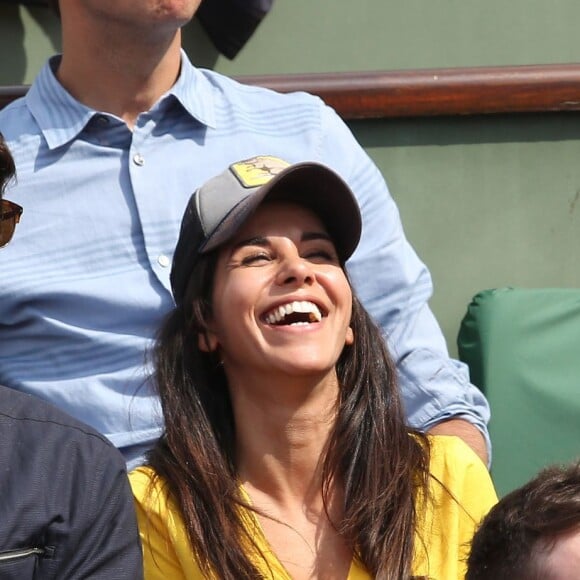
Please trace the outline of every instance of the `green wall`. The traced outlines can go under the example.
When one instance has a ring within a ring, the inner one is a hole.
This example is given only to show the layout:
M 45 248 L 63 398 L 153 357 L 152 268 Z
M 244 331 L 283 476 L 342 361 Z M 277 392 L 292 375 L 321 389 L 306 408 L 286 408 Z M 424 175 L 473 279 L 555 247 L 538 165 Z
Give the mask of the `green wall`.
M 580 286 L 578 251 L 580 244 L 580 130 L 576 114 L 392 120 L 351 123 L 355 133 L 382 170 L 400 207 L 408 236 L 433 273 L 436 291 L 432 303 L 453 352 L 459 321 L 471 296 L 480 289 L 505 285 L 540 286 Z M 580 60 L 580 43 L 576 41 L 580 10 L 578 0 L 501 0 L 408 0 L 396 3 L 385 0 L 278 0 L 248 45 L 233 62 L 219 56 L 196 21 L 184 29 L 184 45 L 194 62 L 230 74 L 257 74 L 572 62 Z M 60 39 L 58 20 L 47 10 L 2 6 L 0 12 L 0 85 L 30 83 L 47 56 L 58 50 Z
M 407 235 L 432 272 L 436 292 L 431 303 L 453 352 L 459 323 L 472 296 L 481 289 L 505 286 L 543 287 L 579 287 L 580 280 L 580 114 L 555 114 L 551 115 L 532 115 L 385 121 L 380 123 L 358 122 L 352 125 L 356 134 L 382 170 L 399 205 Z
M 453 0 L 407 0 L 396 2 L 385 0 L 275 0 L 274 7 L 248 45 L 233 62 L 218 56 L 196 22 L 184 29 L 185 44 L 194 61 L 230 74 L 246 74 L 364 70 L 571 62 L 580 62 L 580 44 L 577 40 L 577 26 L 580 21 L 580 3 L 575 0 Z M 0 6 L 0 85 L 30 82 L 47 55 L 58 47 L 60 38 L 58 20 L 45 8 L 19 8 L 15 6 Z

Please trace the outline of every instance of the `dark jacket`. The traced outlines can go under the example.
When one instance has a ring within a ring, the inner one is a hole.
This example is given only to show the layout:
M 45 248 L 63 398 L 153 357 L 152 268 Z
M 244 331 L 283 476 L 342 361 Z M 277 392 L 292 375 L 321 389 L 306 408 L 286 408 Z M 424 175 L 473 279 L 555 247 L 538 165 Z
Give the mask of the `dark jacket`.
M 142 579 L 142 558 L 132 497 L 122 456 L 101 434 L 36 398 L 0 386 L 0 580 L 52 579 L 59 580 L 94 579 L 123 580 Z

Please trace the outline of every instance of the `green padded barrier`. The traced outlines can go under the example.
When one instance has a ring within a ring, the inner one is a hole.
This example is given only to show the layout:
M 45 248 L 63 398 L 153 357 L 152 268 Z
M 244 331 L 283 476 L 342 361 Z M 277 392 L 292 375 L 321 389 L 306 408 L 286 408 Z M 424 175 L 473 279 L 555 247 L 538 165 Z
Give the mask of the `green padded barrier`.
M 493 448 L 492 475 L 499 494 L 503 495 L 528 480 L 540 469 L 548 464 L 572 461 L 580 456 L 580 289 L 531 289 L 503 288 L 479 292 L 473 299 L 462 322 L 458 337 L 458 349 L 460 358 L 469 365 L 473 381 L 486 395 L 490 403 L 492 416 L 489 427 Z

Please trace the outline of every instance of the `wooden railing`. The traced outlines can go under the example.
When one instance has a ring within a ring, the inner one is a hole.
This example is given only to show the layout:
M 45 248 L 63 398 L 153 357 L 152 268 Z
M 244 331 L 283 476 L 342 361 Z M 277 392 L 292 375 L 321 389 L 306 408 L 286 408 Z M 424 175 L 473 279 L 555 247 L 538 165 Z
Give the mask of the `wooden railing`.
M 457 68 L 395 71 L 247 76 L 238 78 L 241 82 L 270 88 L 283 92 L 302 90 L 318 95 L 345 119 L 352 119 L 512 113 L 580 111 L 580 64 L 497 67 Z M 0 108 L 26 92 L 27 86 L 0 87 Z

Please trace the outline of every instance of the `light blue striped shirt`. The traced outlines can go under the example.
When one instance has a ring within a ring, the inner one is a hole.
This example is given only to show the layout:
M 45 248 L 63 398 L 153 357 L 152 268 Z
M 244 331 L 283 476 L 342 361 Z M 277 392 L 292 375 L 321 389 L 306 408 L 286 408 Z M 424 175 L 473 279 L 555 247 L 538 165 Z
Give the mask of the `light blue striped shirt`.
M 470 384 L 465 366 L 449 358 L 443 336 L 427 304 L 433 290 L 430 275 L 404 237 L 398 211 L 378 170 L 337 115 L 318 98 L 302 93 L 282 95 L 260 88 L 242 85 L 215 72 L 195 69 L 183 53 L 181 74 L 175 86 L 149 111 L 140 115 L 132 132 L 120 118 L 85 107 L 64 90 L 53 75 L 59 56 L 46 63 L 27 95 L 0 112 L 0 126 L 16 159 L 18 178 L 6 195 L 25 208 L 14 242 L 0 254 L 0 384 L 41 396 L 103 433 L 133 461 L 160 435 L 160 409 L 148 382 L 147 353 L 160 322 L 172 307 L 168 273 L 184 207 L 194 189 L 234 161 L 260 154 L 276 155 L 290 162 L 313 160 L 329 165 L 345 178 L 358 197 L 363 213 L 363 238 L 348 267 L 358 294 L 382 328 L 397 361 L 410 424 L 424 428 L 453 415 L 469 419 L 485 433 L 489 407 L 480 392 Z

